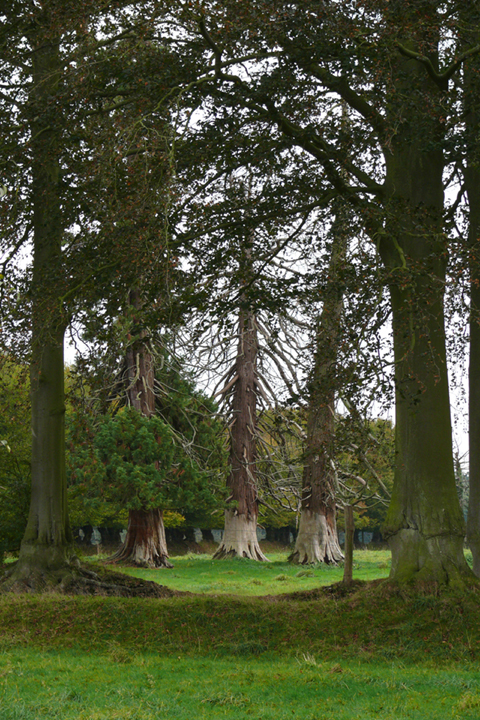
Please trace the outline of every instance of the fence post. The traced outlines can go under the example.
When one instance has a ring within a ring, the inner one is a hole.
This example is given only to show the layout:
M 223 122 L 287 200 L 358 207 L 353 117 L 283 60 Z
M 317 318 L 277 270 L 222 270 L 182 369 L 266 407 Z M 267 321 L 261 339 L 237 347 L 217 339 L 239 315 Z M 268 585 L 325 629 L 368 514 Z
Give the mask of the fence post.
M 349 505 L 344 507 L 345 527 L 345 556 L 343 582 L 345 584 L 351 584 L 353 577 L 353 554 L 354 532 L 354 526 L 353 507 Z

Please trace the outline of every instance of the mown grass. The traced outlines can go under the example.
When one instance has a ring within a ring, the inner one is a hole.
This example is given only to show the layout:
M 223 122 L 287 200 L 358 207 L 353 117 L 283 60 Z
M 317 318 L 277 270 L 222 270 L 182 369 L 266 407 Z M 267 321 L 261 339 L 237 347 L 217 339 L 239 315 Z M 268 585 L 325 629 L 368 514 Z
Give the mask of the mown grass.
M 175 718 L 248 718 L 318 720 L 477 720 L 480 716 L 480 593 L 475 588 L 462 593 L 398 591 L 379 582 L 360 584 L 348 594 L 319 589 L 288 598 L 268 593 L 270 597 L 232 597 L 232 586 L 201 595 L 182 596 L 164 600 L 110 597 L 0 596 L 0 720 L 31 720 L 45 718 L 92 720 Z M 250 587 L 247 579 L 259 579 L 257 572 L 273 573 L 262 587 L 287 588 L 290 581 L 274 580 L 280 574 L 287 574 L 296 589 L 309 591 L 301 582 L 332 577 L 316 570 L 313 577 L 296 575 L 297 568 L 284 572 L 273 560 L 272 567 L 235 561 L 218 562 L 219 581 L 231 562 L 241 575 L 226 575 L 226 581 Z M 182 583 L 197 572 L 199 585 L 216 582 L 204 577 L 207 559 L 177 558 L 174 572 L 158 571 L 160 582 L 177 572 Z M 366 559 L 384 575 L 383 556 L 369 552 Z M 364 560 L 356 553 L 357 575 Z
M 106 720 L 123 718 L 133 720 L 213 718 L 283 720 L 294 718 L 305 720 L 434 720 L 448 718 L 477 720 L 480 709 L 480 683 L 478 672 L 471 667 L 455 666 L 449 670 L 396 665 L 362 664 L 356 659 L 346 664 L 317 660 L 313 656 L 270 660 L 190 658 L 138 654 L 126 659 L 113 648 L 110 652 L 85 654 L 72 651 L 44 651 L 40 653 L 11 651 L 2 657 L 3 669 L 0 673 L 0 719 L 5 720 L 34 720 L 50 717 L 66 720 Z
M 260 563 L 245 559 L 212 560 L 211 555 L 200 555 L 190 554 L 173 558 L 174 568 L 169 570 L 149 570 L 133 568 L 123 568 L 124 572 L 148 580 L 153 580 L 176 590 L 210 594 L 233 594 L 243 596 L 259 596 L 283 594 L 306 590 L 342 581 L 344 567 L 323 565 L 315 567 L 293 565 L 287 562 L 288 552 L 268 552 L 269 563 Z M 359 580 L 371 580 L 388 577 L 390 569 L 390 553 L 386 551 L 366 551 L 356 551 L 354 565 L 354 577 Z

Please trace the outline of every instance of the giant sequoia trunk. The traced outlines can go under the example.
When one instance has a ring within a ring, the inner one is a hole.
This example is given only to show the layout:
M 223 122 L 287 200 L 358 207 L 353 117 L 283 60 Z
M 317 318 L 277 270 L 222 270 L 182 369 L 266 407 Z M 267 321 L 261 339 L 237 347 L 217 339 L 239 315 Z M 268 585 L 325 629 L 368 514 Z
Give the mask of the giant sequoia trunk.
M 153 510 L 130 510 L 126 539 L 121 548 L 114 557 L 117 562 L 125 562 L 148 568 L 173 567 L 169 561 L 168 557 L 162 511 L 157 509 Z
M 139 510 L 130 510 L 126 537 L 124 543 L 111 559 L 111 561 L 132 563 L 144 567 L 159 567 L 170 568 L 174 566 L 169 562 L 162 511 L 156 508 L 150 509 L 143 508 Z M 135 318 L 133 331 L 134 339 L 126 352 L 126 367 L 127 399 L 129 404 L 146 417 L 151 417 L 155 412 L 154 373 L 154 363 L 146 332 Z M 134 289 L 130 294 L 130 306 L 140 312 L 142 303 L 139 291 Z
M 429 77 L 422 63 L 399 55 L 393 67 L 395 94 L 391 94 L 388 120 L 396 130 L 385 153 L 387 168 L 386 186 L 388 195 L 386 228 L 379 245 L 381 257 L 388 272 L 393 318 L 396 395 L 396 465 L 393 491 L 384 529 L 392 551 L 391 579 L 401 582 L 422 582 L 457 583 L 471 575 L 463 554 L 464 524 L 455 487 L 444 325 L 443 301 L 447 254 L 442 233 L 443 193 L 442 177 L 444 166 L 442 147 L 444 132 L 441 103 L 443 90 Z M 414 15 L 411 22 L 419 22 Z M 426 32 L 423 25 L 419 33 Z
M 225 528 L 222 541 L 214 555 L 215 559 L 230 557 L 244 557 L 256 560 L 267 560 L 260 548 L 257 538 L 258 501 L 256 479 L 256 364 L 258 344 L 254 312 L 241 309 L 239 327 L 239 341 L 235 372 L 236 380 L 233 387 L 232 416 L 232 425 L 230 431 L 230 472 L 227 484 L 231 494 L 230 499 L 234 507 L 225 511 Z
M 60 175 L 59 156 L 60 129 L 55 116 L 55 100 L 61 67 L 59 57 L 58 39 L 48 33 L 48 17 L 39 19 L 38 28 L 45 21 L 45 34 L 38 29 L 36 37 L 32 39 L 33 85 L 31 100 L 32 121 L 31 126 L 33 162 L 32 181 L 34 243 L 31 297 L 32 303 L 31 401 L 32 407 L 32 447 L 31 500 L 28 521 L 21 547 L 19 559 L 7 582 L 7 588 L 19 581 L 24 586 L 39 589 L 66 576 L 73 540 L 68 521 L 66 497 L 64 422 L 65 411 L 63 346 L 65 322 L 61 301 L 62 229 L 59 190 Z
M 292 562 L 302 564 L 313 564 L 322 562 L 335 564 L 344 557 L 339 545 L 336 524 L 336 505 L 332 462 L 334 451 L 334 410 L 338 346 L 343 299 L 339 273 L 345 260 L 347 237 L 342 208 L 338 207 L 332 230 L 333 235 L 332 256 L 329 264 L 328 281 L 321 318 L 317 328 L 314 366 L 309 385 L 309 397 L 305 461 L 303 473 L 301 510 L 299 528 L 294 550 L 288 559 Z
M 467 133 L 467 144 L 465 180 L 469 206 L 469 232 L 468 237 L 470 257 L 470 355 L 469 378 L 469 499 L 467 523 L 467 542 L 472 552 L 474 573 L 480 577 L 480 146 L 479 142 L 480 118 L 480 60 L 477 55 L 467 61 L 464 70 L 464 104 Z M 480 19 L 480 11 L 472 5 L 465 9 L 463 20 L 465 31 L 464 41 L 467 48 L 477 44 L 479 39 L 478 26 Z

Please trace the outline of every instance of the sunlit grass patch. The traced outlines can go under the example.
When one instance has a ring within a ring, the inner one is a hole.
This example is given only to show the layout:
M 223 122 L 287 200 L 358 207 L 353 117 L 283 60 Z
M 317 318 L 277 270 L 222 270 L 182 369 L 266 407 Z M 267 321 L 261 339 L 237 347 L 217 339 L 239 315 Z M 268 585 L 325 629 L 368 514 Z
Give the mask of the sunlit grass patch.
M 269 553 L 269 562 L 265 563 L 244 559 L 213 560 L 210 555 L 195 555 L 191 554 L 172 558 L 175 567 L 171 570 L 150 570 L 138 568 L 119 568 L 124 572 L 148 580 L 152 580 L 176 590 L 216 594 L 258 595 L 273 595 L 311 589 L 341 581 L 343 577 L 343 566 L 320 565 L 316 566 L 300 566 L 287 563 L 288 552 Z M 355 552 L 354 561 L 354 577 L 359 580 L 371 580 L 389 576 L 391 559 L 388 551 L 376 551 L 360 550 Z

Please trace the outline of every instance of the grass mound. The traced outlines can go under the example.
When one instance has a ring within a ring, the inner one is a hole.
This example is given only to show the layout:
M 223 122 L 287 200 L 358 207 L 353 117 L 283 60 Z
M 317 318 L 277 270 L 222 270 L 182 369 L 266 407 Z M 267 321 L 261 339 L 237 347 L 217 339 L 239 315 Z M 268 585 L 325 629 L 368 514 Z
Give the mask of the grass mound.
M 340 570 L 311 569 L 312 574 L 298 576 L 298 568 L 289 569 L 284 561 L 265 563 L 223 561 L 212 564 L 209 558 L 186 558 L 172 570 L 151 571 L 171 587 L 165 597 L 36 594 L 0 596 L 0 720 L 142 720 L 188 720 L 196 716 L 209 720 L 245 720 L 246 716 L 266 720 L 383 720 L 477 720 L 480 715 L 480 591 L 474 587 L 462 592 L 447 588 L 400 589 L 385 582 L 378 555 L 356 558 L 358 575 L 377 567 L 377 580 L 357 581 L 345 589 L 331 581 Z M 202 585 L 210 589 L 203 594 L 178 592 L 179 588 L 197 590 Z M 101 578 L 105 568 L 88 565 Z M 138 580 L 130 571 L 123 577 L 134 583 Z M 232 589 L 242 589 L 244 596 L 230 594 Z
M 99 564 L 88 563 L 88 567 L 79 563 L 74 566 L 61 569 L 51 573 L 33 573 L 26 578 L 11 582 L 8 577 L 15 568 L 15 564 L 11 564 L 0 567 L 0 593 L 10 592 L 16 594 L 40 592 L 67 595 L 89 595 L 122 597 L 163 598 L 169 598 L 182 593 L 150 580 L 120 572 L 113 571 Z

